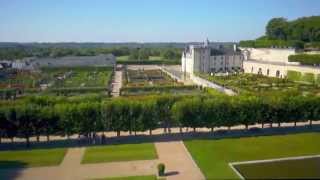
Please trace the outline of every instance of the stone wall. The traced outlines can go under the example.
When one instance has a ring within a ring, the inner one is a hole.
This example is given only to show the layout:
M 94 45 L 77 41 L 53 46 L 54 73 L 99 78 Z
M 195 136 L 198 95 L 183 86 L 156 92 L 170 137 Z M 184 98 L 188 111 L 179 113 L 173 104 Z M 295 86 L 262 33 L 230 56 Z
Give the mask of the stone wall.
M 245 73 L 261 74 L 266 76 L 283 78 L 287 76 L 287 72 L 290 71 L 297 71 L 303 73 L 301 74 L 310 73 L 317 75 L 320 75 L 320 68 L 318 68 L 310 66 L 303 66 L 284 64 L 279 64 L 265 63 L 257 61 L 249 60 L 247 60 L 243 62 L 243 68 Z
M 284 63 L 288 64 L 288 57 L 291 55 L 297 54 L 296 53 L 295 49 L 284 49 L 266 48 L 241 48 L 242 51 L 248 53 L 248 55 L 246 55 L 246 59 L 250 60 L 263 61 L 269 62 Z

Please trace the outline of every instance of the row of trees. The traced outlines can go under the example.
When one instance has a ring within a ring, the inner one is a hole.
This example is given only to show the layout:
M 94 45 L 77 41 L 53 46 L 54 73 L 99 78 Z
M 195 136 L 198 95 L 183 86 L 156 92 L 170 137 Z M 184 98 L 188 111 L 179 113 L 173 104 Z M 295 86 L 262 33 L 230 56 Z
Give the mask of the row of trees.
M 216 127 L 229 127 L 237 125 L 244 125 L 248 128 L 249 125 L 259 123 L 263 126 L 267 123 L 278 123 L 279 125 L 284 122 L 295 122 L 320 119 L 320 97 L 309 97 L 291 96 L 275 97 L 267 99 L 248 96 L 231 97 L 223 96 L 210 97 L 204 96 L 161 96 L 157 97 L 145 97 L 104 100 L 93 97 L 85 99 L 71 100 L 49 98 L 35 97 L 8 103 L 2 103 L 0 107 L 0 137 L 5 137 L 9 138 L 18 137 L 25 137 L 28 147 L 30 136 L 36 136 L 39 141 L 39 135 L 46 135 L 49 142 L 50 135 L 57 134 L 69 136 L 73 134 L 80 134 L 92 137 L 96 132 L 107 131 L 115 131 L 119 137 L 121 131 L 127 131 L 131 134 L 141 131 L 149 131 L 152 135 L 152 130 L 161 127 L 166 131 L 173 127 L 188 127 L 192 128 L 207 127 L 213 130 Z
M 102 54 L 107 54 L 111 53 L 116 56 L 130 56 L 131 59 L 136 60 L 140 59 L 143 60 L 148 60 L 150 56 L 158 56 L 164 59 L 168 60 L 179 59 L 181 56 L 181 49 L 177 48 L 131 48 L 125 47 L 103 48 L 32 48 L 14 47 L 9 48 L 0 48 L 0 59 L 14 60 L 15 59 L 21 59 L 25 57 L 52 57 L 75 56 L 92 56 Z

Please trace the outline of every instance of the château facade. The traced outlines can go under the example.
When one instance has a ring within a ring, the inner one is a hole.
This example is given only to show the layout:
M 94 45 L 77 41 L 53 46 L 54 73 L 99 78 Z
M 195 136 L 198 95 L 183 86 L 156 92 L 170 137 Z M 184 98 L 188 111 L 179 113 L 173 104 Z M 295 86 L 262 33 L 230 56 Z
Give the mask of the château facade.
M 221 73 L 242 71 L 245 73 L 260 74 L 265 76 L 282 78 L 286 78 L 289 71 L 295 71 L 304 74 L 310 73 L 315 75 L 316 77 L 320 77 L 320 68 L 318 67 L 300 65 L 298 62 L 289 62 L 288 57 L 291 55 L 302 53 L 293 48 L 238 48 L 235 44 L 233 48 L 227 48 L 220 46 L 217 49 L 210 46 L 208 39 L 205 43 L 196 45 L 190 45 L 186 47 L 182 54 L 181 63 L 182 72 L 191 74 L 199 72 L 210 73 Z
M 217 73 L 221 72 L 221 73 L 237 71 L 241 70 L 243 65 L 242 63 L 244 58 L 242 54 L 240 49 L 238 49 L 235 44 L 234 47 L 230 49 L 220 46 L 217 48 L 210 47 L 210 42 L 207 40 L 205 43 L 197 45 L 190 45 L 186 47 L 182 54 L 182 72 L 193 74 L 194 72 Z

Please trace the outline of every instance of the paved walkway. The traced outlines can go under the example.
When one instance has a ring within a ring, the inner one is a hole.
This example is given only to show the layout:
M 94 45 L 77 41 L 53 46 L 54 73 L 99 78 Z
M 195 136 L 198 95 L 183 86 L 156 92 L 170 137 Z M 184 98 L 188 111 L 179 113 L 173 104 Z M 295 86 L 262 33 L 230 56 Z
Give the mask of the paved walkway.
M 149 175 L 156 174 L 156 167 L 158 163 L 158 160 L 145 160 L 139 161 L 117 162 L 107 163 L 85 164 L 80 164 L 83 155 L 85 151 L 85 148 L 70 148 L 67 153 L 63 161 L 59 166 L 47 167 L 41 167 L 20 169 L 4 170 L 0 171 L 1 174 L 6 174 L 5 179 L 32 180 L 72 180 L 92 179 L 101 178 L 123 176 L 132 176 Z
M 173 142 L 161 142 L 155 143 L 156 148 L 159 158 L 160 162 L 165 164 L 166 166 L 167 180 L 201 180 L 206 178 L 204 176 L 194 161 L 184 145 L 182 141 L 175 141 Z
M 122 86 L 122 71 L 120 67 L 119 66 L 119 70 L 118 71 L 118 66 L 116 72 L 115 70 L 114 81 L 112 83 L 112 90 L 111 95 L 114 97 L 118 97 L 120 94 L 120 89 Z
M 180 180 L 200 180 L 205 179 L 202 173 L 193 160 L 191 156 L 185 147 L 182 141 L 176 141 L 172 142 L 160 142 L 155 144 L 159 159 L 157 160 L 146 160 L 122 162 L 101 163 L 91 164 L 80 164 L 86 148 L 69 148 L 62 163 L 58 166 L 46 167 L 40 167 L 20 169 L 0 170 L 0 174 L 6 174 L 5 179 L 32 180 L 57 180 L 55 179 L 64 180 L 74 180 L 91 179 L 111 177 L 131 176 L 154 175 L 157 173 L 157 164 L 160 162 L 165 163 L 166 167 L 166 180 L 173 180 L 175 179 Z

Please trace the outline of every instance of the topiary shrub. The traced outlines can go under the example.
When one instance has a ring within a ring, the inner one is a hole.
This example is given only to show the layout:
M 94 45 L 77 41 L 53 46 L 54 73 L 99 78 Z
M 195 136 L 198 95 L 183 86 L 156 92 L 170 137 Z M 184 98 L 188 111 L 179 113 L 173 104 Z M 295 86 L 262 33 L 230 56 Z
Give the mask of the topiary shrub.
M 161 164 L 158 164 L 157 169 L 158 167 L 158 175 L 160 176 L 164 176 L 165 174 L 165 165 L 163 163 L 159 163 Z

